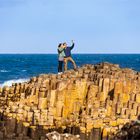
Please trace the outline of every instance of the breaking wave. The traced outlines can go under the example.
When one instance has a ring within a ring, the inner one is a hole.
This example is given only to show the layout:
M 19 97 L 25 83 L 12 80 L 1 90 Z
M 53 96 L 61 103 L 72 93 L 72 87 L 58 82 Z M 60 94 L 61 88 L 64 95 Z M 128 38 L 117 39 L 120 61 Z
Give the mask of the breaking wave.
M 1 73 L 11 72 L 10 71 L 4 70 L 0 70 Z
M 3 82 L 5 83 L 0 84 L 0 87 L 8 86 L 12 86 L 13 83 L 21 83 L 29 81 L 29 79 L 12 79 L 14 80 L 10 80 Z
M 22 70 L 22 72 L 26 72 L 28 70 Z

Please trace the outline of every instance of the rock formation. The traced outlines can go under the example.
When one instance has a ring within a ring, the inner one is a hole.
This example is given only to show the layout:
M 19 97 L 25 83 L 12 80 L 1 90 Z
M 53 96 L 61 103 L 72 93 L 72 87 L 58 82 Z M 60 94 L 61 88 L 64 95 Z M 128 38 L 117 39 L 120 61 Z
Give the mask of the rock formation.
M 113 138 L 113 140 L 140 140 L 140 122 L 138 121 L 131 121 L 130 123 L 126 123 L 121 129 L 121 130 L 118 131 Z
M 123 69 L 120 68 L 119 65 L 107 63 L 102 63 L 95 65 L 85 65 L 75 71 L 73 70 L 68 71 L 60 75 L 50 74 L 46 74 L 31 78 L 29 82 L 24 83 L 14 84 L 10 87 L 0 88 L 0 140 L 31 140 L 60 139 L 64 139 L 79 140 L 77 139 L 86 140 L 95 140 L 120 139 L 116 136 L 124 126 L 125 124 L 137 119 L 139 115 L 140 111 L 140 73 L 127 68 Z M 64 133 L 69 133 L 67 135 Z M 52 133 L 54 135 L 51 137 Z

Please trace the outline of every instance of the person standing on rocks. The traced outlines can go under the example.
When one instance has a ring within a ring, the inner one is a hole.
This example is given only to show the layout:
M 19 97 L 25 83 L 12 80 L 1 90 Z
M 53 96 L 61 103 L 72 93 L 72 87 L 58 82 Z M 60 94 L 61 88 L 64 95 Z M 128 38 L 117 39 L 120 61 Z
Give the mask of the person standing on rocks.
M 72 39 L 72 46 L 70 47 L 68 47 L 66 43 L 63 43 L 64 47 L 65 47 L 64 52 L 65 52 L 64 63 L 64 71 L 67 71 L 68 68 L 67 67 L 68 61 L 72 62 L 74 69 L 78 68 L 77 67 L 76 64 L 71 55 L 71 51 L 74 47 L 75 44 L 74 43 Z
M 58 46 L 58 74 L 61 74 L 63 71 L 63 67 L 64 57 L 66 56 L 64 51 L 65 49 L 65 47 L 61 42 Z

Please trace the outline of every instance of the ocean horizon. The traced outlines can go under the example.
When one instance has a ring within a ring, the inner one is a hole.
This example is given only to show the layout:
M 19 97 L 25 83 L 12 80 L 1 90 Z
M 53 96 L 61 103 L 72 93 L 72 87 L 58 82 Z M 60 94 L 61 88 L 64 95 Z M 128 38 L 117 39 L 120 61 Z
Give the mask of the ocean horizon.
M 11 86 L 11 84 L 17 82 L 21 82 L 28 81 L 31 77 L 40 75 L 41 74 L 45 74 L 52 73 L 57 74 L 58 58 L 57 54 L 0 54 L 0 86 L 6 86 L 4 85 Z M 98 54 L 94 53 L 96 54 L 74 54 L 72 55 L 78 67 L 79 67 L 86 64 L 96 64 L 104 62 L 108 62 L 116 64 L 119 64 L 121 68 L 130 68 L 137 71 L 140 71 L 140 54 L 114 54 L 116 53 L 108 54 Z M 69 65 L 69 69 L 73 68 L 72 67 L 70 63 Z

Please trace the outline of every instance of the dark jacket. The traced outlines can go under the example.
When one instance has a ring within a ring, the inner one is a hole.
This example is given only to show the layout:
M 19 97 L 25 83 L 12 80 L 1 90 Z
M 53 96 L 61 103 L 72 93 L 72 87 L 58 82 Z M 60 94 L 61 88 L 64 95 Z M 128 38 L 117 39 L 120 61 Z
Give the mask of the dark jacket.
M 65 54 L 65 58 L 70 57 L 71 57 L 71 51 L 74 47 L 74 42 L 71 47 L 68 47 L 64 50 Z

